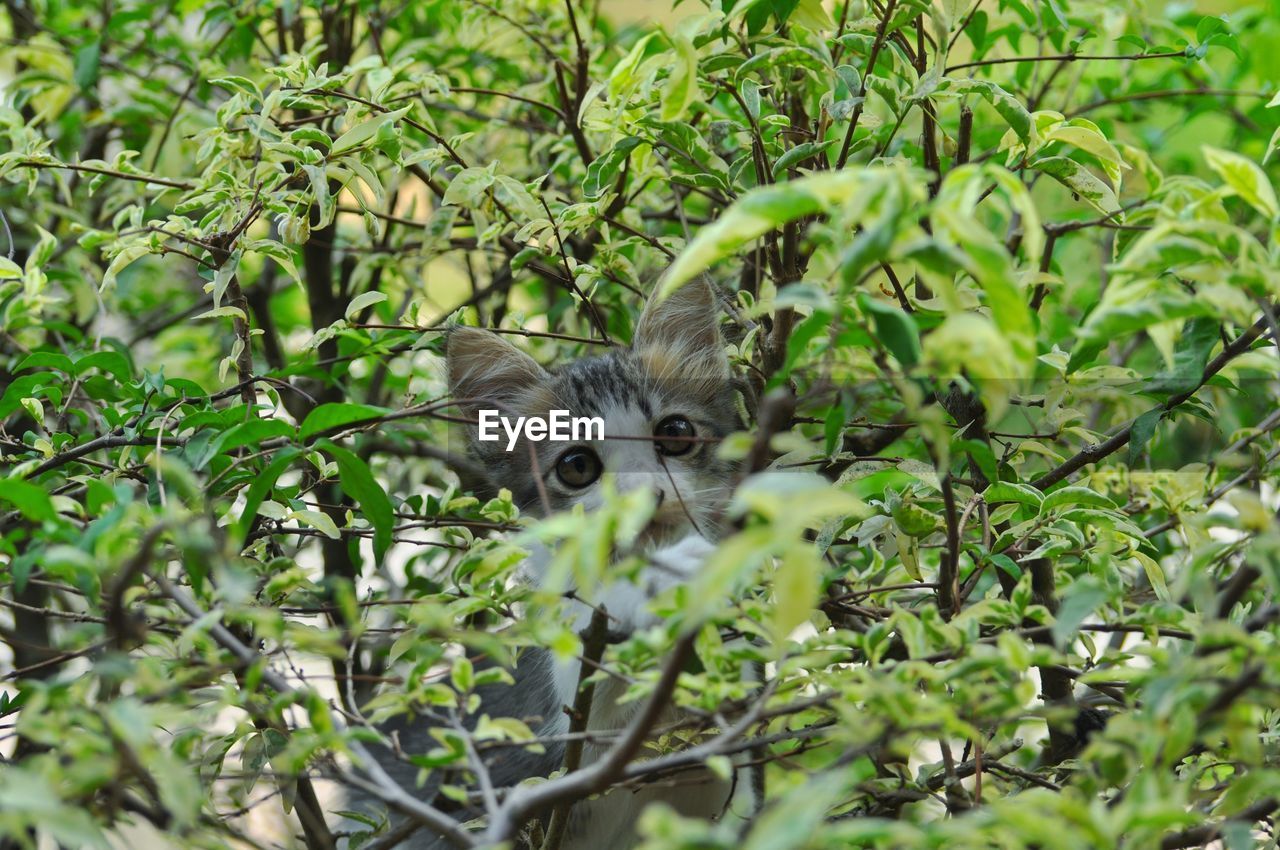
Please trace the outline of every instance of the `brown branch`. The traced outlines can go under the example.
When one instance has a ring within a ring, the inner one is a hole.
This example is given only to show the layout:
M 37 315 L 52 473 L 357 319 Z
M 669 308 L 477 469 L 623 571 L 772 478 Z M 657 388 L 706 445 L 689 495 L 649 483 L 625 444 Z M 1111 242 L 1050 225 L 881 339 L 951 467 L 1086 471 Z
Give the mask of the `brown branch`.
M 647 701 L 612 747 L 591 765 L 576 772 L 536 786 L 519 786 L 513 789 L 491 821 L 483 837 L 484 845 L 508 841 L 531 814 L 562 803 L 581 799 L 604 790 L 625 774 L 629 762 L 638 753 L 656 720 L 668 704 L 680 674 L 692 655 L 698 629 L 692 628 L 678 638 Z
M 887 27 L 896 6 L 897 0 L 890 0 L 880 19 L 867 64 L 862 77 L 858 96 L 861 100 L 855 106 L 836 163 L 836 170 L 842 169 L 847 161 L 854 135 L 863 111 L 868 89 L 867 79 L 874 71 L 877 60 L 884 43 Z
M 1165 837 L 1161 843 L 1161 850 L 1181 850 L 1185 848 L 1206 846 L 1220 836 L 1223 826 L 1232 821 L 1251 824 L 1263 819 L 1280 807 L 1280 799 L 1272 797 L 1259 801 L 1224 819 L 1220 822 L 1199 825 Z
M 958 166 L 969 162 L 972 142 L 973 110 L 967 105 L 962 105 L 961 109 L 957 139 L 957 147 L 954 164 Z
M 960 549 L 960 530 L 952 477 L 948 471 L 944 471 L 941 482 L 944 505 L 946 529 L 946 543 L 940 562 L 937 593 L 939 610 L 944 618 L 949 619 L 957 613 L 958 585 L 958 573 Z
M 339 774 L 343 780 L 377 797 L 383 802 L 420 822 L 461 848 L 475 847 L 475 843 L 449 816 L 409 795 L 386 774 L 360 742 L 352 740 L 347 743 L 361 761 L 361 768 L 369 774 L 370 780 L 363 780 L 350 771 L 340 770 Z M 207 632 L 216 643 L 229 652 L 246 668 L 262 662 L 262 656 L 237 638 L 227 627 L 216 621 L 206 624 Z M 186 592 L 175 586 L 158 570 L 149 573 L 165 596 L 172 600 L 193 622 L 201 620 L 207 613 Z M 261 680 L 282 696 L 300 697 L 300 693 L 271 668 L 263 665 L 261 669 Z M 334 716 L 334 722 L 338 723 L 341 718 Z M 306 777 L 299 777 L 300 784 Z
M 107 168 L 77 164 L 54 162 L 43 162 L 36 160 L 25 160 L 18 163 L 16 167 L 23 167 L 35 169 L 61 169 L 108 176 L 118 179 L 126 180 L 185 190 L 191 190 L 195 188 L 195 184 L 142 174 L 135 174 Z
M 1259 91 L 1204 88 L 1206 89 L 1174 89 L 1137 92 L 1107 98 L 1090 103 L 1071 111 L 1064 113 L 1064 117 L 1069 119 L 1111 105 L 1129 102 L 1179 97 L 1207 96 L 1228 98 L 1233 97 L 1270 98 L 1274 93 Z
M 594 698 L 595 684 L 587 681 L 602 657 L 607 643 L 608 631 L 608 613 L 602 606 L 593 610 L 592 619 L 583 634 L 583 662 L 580 670 L 575 700 L 570 715 L 569 735 L 579 735 L 586 731 Z M 566 831 L 573 801 L 569 800 L 557 805 L 552 811 L 541 850 L 560 850 Z M 565 776 L 580 770 L 584 742 L 583 738 L 577 737 L 567 743 L 563 761 Z
M 1133 61 L 1181 57 L 1186 58 L 1186 51 L 1170 51 L 1158 53 L 1145 54 L 1089 55 L 1077 53 L 1034 56 L 996 58 L 968 62 L 946 67 L 944 74 L 948 74 L 964 69 L 1010 63 L 1052 62 L 1072 62 L 1081 60 L 1094 61 Z
M 567 123 L 568 119 L 563 111 L 554 105 L 512 93 L 483 88 L 471 87 L 460 87 L 450 86 L 450 92 L 478 94 L 505 98 L 535 106 L 549 111 Z
M 1063 463 L 1032 481 L 1031 485 L 1041 490 L 1045 490 L 1068 477 L 1088 464 L 1096 462 L 1112 454 L 1127 444 L 1131 438 L 1133 422 L 1130 422 L 1114 435 L 1101 443 L 1086 447 Z M 1160 406 L 1166 411 L 1170 411 L 1188 400 L 1206 383 L 1236 357 L 1248 350 L 1254 341 L 1261 337 L 1267 327 L 1266 319 L 1261 319 L 1233 341 L 1224 346 L 1223 351 L 1208 364 L 1196 386 L 1189 390 L 1170 397 Z
M 51 456 L 32 470 L 27 478 L 32 479 L 43 473 L 102 449 L 129 446 L 149 446 L 157 443 L 154 437 L 130 437 L 123 434 L 109 434 Z M 177 447 L 185 445 L 186 440 L 176 437 L 165 437 L 161 439 L 162 445 Z

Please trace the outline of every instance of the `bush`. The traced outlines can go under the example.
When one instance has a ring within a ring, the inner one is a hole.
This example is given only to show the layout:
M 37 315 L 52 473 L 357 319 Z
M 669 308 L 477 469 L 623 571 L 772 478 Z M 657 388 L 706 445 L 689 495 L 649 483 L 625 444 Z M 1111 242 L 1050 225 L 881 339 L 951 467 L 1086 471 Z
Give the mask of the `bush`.
M 618 10 L 551 2 L 211 3 L 6 3 L 0 201 L 9 258 L 0 255 L 3 638 L 12 660 L 0 701 L 6 740 L 0 775 L 0 832 L 16 845 L 104 846 L 107 833 L 158 831 L 183 848 L 280 840 L 329 847 L 319 780 L 350 780 L 349 756 L 375 722 L 422 700 L 453 705 L 476 684 L 470 657 L 509 660 L 521 646 L 582 652 L 554 597 L 509 582 L 529 534 L 560 542 L 557 556 L 587 579 L 607 568 L 598 554 L 629 527 L 627 502 L 526 527 L 507 493 L 482 502 L 463 488 L 469 463 L 451 441 L 440 356 L 446 320 L 504 328 L 545 363 L 626 341 L 644 296 L 710 276 L 731 308 L 725 327 L 752 430 L 723 444 L 756 471 L 734 497 L 739 516 L 712 569 L 678 598 L 667 624 L 609 649 L 607 660 L 645 699 L 681 635 L 693 628 L 699 671 L 681 676 L 672 699 L 700 711 L 654 746 L 679 749 L 733 722 L 708 764 L 749 749 L 765 767 L 766 801 L 744 835 L 653 807 L 642 820 L 647 848 L 1080 847 L 1276 846 L 1266 820 L 1280 805 L 1277 741 L 1280 535 L 1275 514 L 1279 204 L 1273 187 L 1280 17 L 1273 2 L 1214 17 L 1101 2 L 847 2 L 767 0 L 680 7 L 678 24 L 615 26 Z M 467 748 L 447 735 L 435 751 L 407 755 L 438 772 L 467 762 Z M 523 741 L 528 729 L 506 720 L 485 727 L 480 746 Z M 351 841 L 387 841 L 387 824 L 377 820 Z M 743 662 L 768 665 L 765 684 L 737 676 Z

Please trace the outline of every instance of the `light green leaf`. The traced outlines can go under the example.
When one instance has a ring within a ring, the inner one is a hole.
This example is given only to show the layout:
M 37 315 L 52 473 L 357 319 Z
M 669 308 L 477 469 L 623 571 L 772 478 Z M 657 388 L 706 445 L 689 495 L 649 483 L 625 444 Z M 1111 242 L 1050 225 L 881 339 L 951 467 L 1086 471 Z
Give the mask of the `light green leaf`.
M 226 317 L 236 318 L 247 321 L 247 316 L 241 308 L 229 306 L 222 306 L 201 313 L 193 317 L 193 319 L 217 318 Z
M 788 19 L 789 23 L 795 23 L 816 31 L 824 31 L 832 29 L 835 25 L 822 0 L 799 0 Z
M 1118 190 L 1121 170 L 1128 167 L 1118 151 L 1107 139 L 1096 125 L 1084 119 L 1075 119 L 1071 122 L 1055 126 L 1046 132 L 1044 141 L 1059 141 L 1071 145 L 1092 155 L 1098 159 L 1111 180 L 1113 188 Z
M 987 317 L 977 313 L 958 313 L 950 316 L 923 341 L 924 364 L 939 379 L 965 377 L 978 387 L 991 418 L 996 420 L 1006 409 L 1012 382 L 1024 376 L 1024 371 L 1007 338 Z
M 149 245 L 145 243 L 140 242 L 128 245 L 113 257 L 104 275 L 99 291 L 105 293 L 113 289 L 118 275 L 125 268 L 138 259 L 151 253 Z M 18 276 L 22 276 L 20 271 Z
M 1108 598 L 1108 593 L 1095 577 L 1086 575 L 1072 583 L 1065 592 L 1064 597 L 1050 630 L 1055 644 L 1060 648 L 1064 648 L 1068 639 L 1075 635 L 1079 626 Z
M 386 301 L 388 297 L 385 293 L 374 291 L 371 291 L 362 293 L 354 298 L 348 306 L 344 314 L 346 319 L 350 320 L 357 314 L 369 306 Z
M 808 846 L 830 808 L 838 803 L 848 785 L 848 771 L 837 770 L 816 776 L 808 781 L 796 785 L 780 798 L 772 803 L 753 823 L 741 850 L 794 850 Z
M 455 205 L 465 207 L 473 207 L 494 182 L 496 162 L 487 167 L 469 167 L 459 172 L 450 182 L 441 201 L 443 205 Z
M 1267 164 L 1272 156 L 1280 146 L 1280 126 L 1273 133 L 1267 145 L 1265 153 L 1262 162 L 1263 166 Z
M 1253 161 L 1237 153 L 1206 146 L 1203 149 L 1207 164 L 1219 175 L 1228 187 L 1269 220 L 1275 220 L 1280 214 L 1280 207 L 1275 190 L 1266 173 Z
M 1113 509 L 1117 507 L 1113 500 L 1102 494 L 1088 488 L 1079 486 L 1067 486 L 1048 494 L 1043 501 L 1040 512 L 1043 516 L 1060 507 L 1067 506 L 1089 506 Z
M 1130 554 L 1142 567 L 1158 599 L 1168 602 L 1172 599 L 1167 584 L 1165 573 L 1159 562 L 1142 552 L 1136 549 Z
M 1084 166 L 1066 157 L 1055 156 L 1038 159 L 1031 164 L 1032 168 L 1047 174 L 1064 185 L 1079 197 L 1104 214 L 1116 213 L 1121 208 L 1112 188 L 1097 177 Z
M 356 147 L 375 136 L 382 126 L 399 120 L 411 110 L 413 106 L 407 106 L 400 109 L 389 112 L 378 114 L 353 127 L 345 132 L 334 141 L 331 151 L 331 155 L 337 155 Z
M 1044 500 L 1042 493 L 1034 487 L 1018 483 L 1008 482 L 995 482 L 989 486 L 983 494 L 983 499 L 989 504 L 995 504 L 1007 502 L 1016 502 L 1028 505 L 1038 509 Z
M 981 80 L 944 78 L 939 82 L 938 91 L 950 91 L 959 94 L 976 93 L 989 101 L 1024 145 L 1030 149 L 1034 141 L 1035 127 L 1031 114 L 1023 104 L 1007 91 L 996 84 Z
M 809 544 L 791 546 L 780 556 L 778 568 L 773 577 L 775 604 L 772 610 L 772 624 L 775 646 L 785 647 L 787 636 L 798 626 L 809 618 L 820 591 L 824 564 Z
M 697 53 L 693 44 L 687 37 L 678 34 L 672 38 L 675 49 L 674 64 L 662 99 L 660 116 L 662 121 L 672 121 L 681 118 L 698 96 Z
M 334 521 L 326 514 L 314 510 L 304 509 L 291 511 L 286 515 L 286 519 L 295 519 L 303 524 L 316 529 L 326 536 L 332 539 L 339 539 L 341 535 Z
M 748 242 L 787 222 L 816 213 L 847 200 L 868 184 L 875 171 L 865 170 L 850 170 L 841 172 L 815 174 L 787 182 L 754 189 L 744 194 L 715 222 L 702 228 L 670 267 L 659 288 L 659 297 L 665 297 L 714 263 L 731 255 Z

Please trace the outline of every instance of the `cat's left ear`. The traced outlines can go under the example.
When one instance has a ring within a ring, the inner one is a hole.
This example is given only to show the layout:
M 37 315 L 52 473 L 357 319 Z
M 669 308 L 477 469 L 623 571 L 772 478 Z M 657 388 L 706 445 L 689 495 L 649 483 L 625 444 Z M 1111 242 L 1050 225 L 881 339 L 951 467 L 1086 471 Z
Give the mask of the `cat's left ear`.
M 497 334 L 480 328 L 457 326 L 447 332 L 445 346 L 449 389 L 451 397 L 466 411 L 471 412 L 487 405 L 496 406 L 508 405 L 528 395 L 534 388 L 545 385 L 549 375 L 535 360 L 508 343 Z
M 660 354 L 664 359 L 683 364 L 685 369 L 698 371 L 707 376 L 728 378 L 730 370 L 719 328 L 719 301 L 712 287 L 704 281 L 696 280 L 686 284 L 660 301 L 652 296 L 641 314 L 633 342 L 633 348 L 642 355 L 646 352 Z

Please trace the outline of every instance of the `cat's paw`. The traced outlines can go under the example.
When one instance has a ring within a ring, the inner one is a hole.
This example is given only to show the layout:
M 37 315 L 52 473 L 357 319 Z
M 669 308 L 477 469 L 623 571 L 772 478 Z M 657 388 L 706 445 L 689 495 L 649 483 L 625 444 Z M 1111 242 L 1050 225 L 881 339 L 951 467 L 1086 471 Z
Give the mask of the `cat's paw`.
M 657 591 L 685 582 L 698 572 L 705 561 L 715 550 L 715 545 L 701 535 L 690 534 L 673 544 L 658 549 L 649 556 L 651 578 L 656 579 L 661 586 Z
M 669 589 L 689 582 L 715 550 L 715 545 L 697 534 L 691 534 L 676 542 L 658 549 L 646 556 L 647 563 L 633 581 L 618 581 L 603 588 L 598 600 L 607 610 L 612 622 L 612 630 L 619 635 L 629 635 L 639 628 L 647 628 L 661 622 L 662 618 L 653 613 L 650 603 Z

